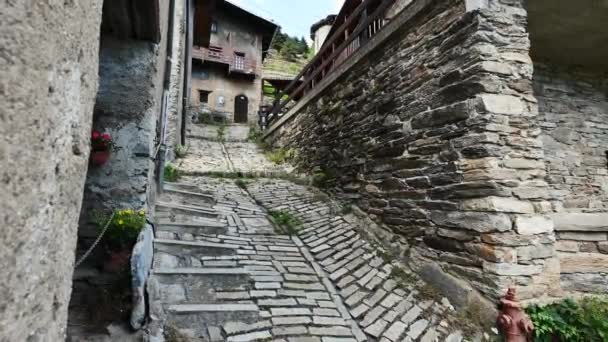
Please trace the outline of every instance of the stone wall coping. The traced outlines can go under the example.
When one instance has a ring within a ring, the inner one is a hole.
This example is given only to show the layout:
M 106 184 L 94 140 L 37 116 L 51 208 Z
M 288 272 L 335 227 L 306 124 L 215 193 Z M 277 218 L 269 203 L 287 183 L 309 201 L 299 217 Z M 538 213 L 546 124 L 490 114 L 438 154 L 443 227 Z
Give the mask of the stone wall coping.
M 596 213 L 574 213 L 556 213 L 551 215 L 554 222 L 555 231 L 595 232 L 608 232 L 608 212 Z
M 415 0 L 404 9 L 375 36 L 365 45 L 359 49 L 344 62 L 334 70 L 314 88 L 311 92 L 307 94 L 290 110 L 266 131 L 262 139 L 265 140 L 269 137 L 302 109 L 318 96 L 348 71 L 356 65 L 365 57 L 394 34 L 408 22 L 423 10 L 436 1 L 434 0 Z

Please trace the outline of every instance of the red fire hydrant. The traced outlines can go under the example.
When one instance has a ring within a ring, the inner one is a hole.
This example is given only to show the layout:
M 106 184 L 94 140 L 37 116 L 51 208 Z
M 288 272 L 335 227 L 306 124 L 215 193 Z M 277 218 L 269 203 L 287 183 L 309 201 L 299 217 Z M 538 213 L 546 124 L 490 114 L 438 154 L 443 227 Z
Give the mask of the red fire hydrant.
M 497 323 L 505 336 L 505 342 L 526 342 L 534 329 L 533 323 L 522 308 L 516 297 L 516 288 L 509 288 L 505 297 L 501 299 L 501 311 L 497 318 Z

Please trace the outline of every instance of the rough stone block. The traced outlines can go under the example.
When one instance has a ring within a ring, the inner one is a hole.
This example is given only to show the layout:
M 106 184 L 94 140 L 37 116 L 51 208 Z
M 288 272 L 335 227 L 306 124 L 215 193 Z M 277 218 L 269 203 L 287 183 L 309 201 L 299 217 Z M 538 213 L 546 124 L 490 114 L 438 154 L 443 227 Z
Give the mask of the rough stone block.
M 562 273 L 608 273 L 608 255 L 595 253 L 560 253 L 558 254 L 560 261 Z
M 544 169 L 545 165 L 544 161 L 540 160 L 527 159 L 521 158 L 516 158 L 512 159 L 507 159 L 503 161 L 503 165 L 508 168 L 517 169 Z
M 469 117 L 471 110 L 468 105 L 468 101 L 464 101 L 458 103 L 443 107 L 438 108 L 421 113 L 415 116 L 411 121 L 411 125 L 413 129 L 418 129 L 439 126 L 464 120 Z
M 436 224 L 440 226 L 458 228 L 484 233 L 497 231 L 502 232 L 511 230 L 512 226 L 511 220 L 507 214 L 495 214 L 479 212 L 438 211 L 433 211 L 431 214 L 431 220 Z
M 517 255 L 518 261 L 528 261 L 536 259 L 544 258 L 548 258 L 554 256 L 555 252 L 554 246 L 551 244 L 541 244 L 539 245 L 526 246 L 517 248 Z
M 594 232 L 608 232 L 608 213 L 559 213 L 551 215 L 555 224 L 555 230 L 560 231 Z
M 529 276 L 539 274 L 543 271 L 543 265 L 523 265 L 513 264 L 499 263 L 483 262 L 483 270 L 497 275 L 508 276 Z
M 503 212 L 508 213 L 516 213 L 531 214 L 535 212 L 534 207 L 530 202 L 522 201 L 516 199 L 503 197 L 489 197 L 487 198 L 473 199 L 462 201 L 461 207 L 463 210 L 474 211 Z
M 502 247 L 498 247 L 493 245 L 487 244 L 472 244 L 467 246 L 467 250 L 475 254 L 488 261 L 499 263 L 517 263 L 517 255 L 516 250 L 512 248 Z
M 579 250 L 579 243 L 576 241 L 562 240 L 556 241 L 555 248 L 557 251 L 566 252 L 578 252 Z
M 574 232 L 559 232 L 559 239 L 569 240 L 582 241 L 597 241 L 599 242 L 608 240 L 608 237 L 606 233 L 594 233 Z
M 562 274 L 560 278 L 560 282 L 563 290 L 569 291 L 573 291 L 591 293 L 606 293 L 608 290 L 608 277 L 600 274 L 587 274 L 575 273 L 573 274 Z
M 549 233 L 553 232 L 554 226 L 552 219 L 548 217 L 542 216 L 519 215 L 515 217 L 514 224 L 515 229 L 519 234 L 524 235 L 532 235 Z
M 514 96 L 508 95 L 488 94 L 478 95 L 479 103 L 479 109 L 487 113 L 501 114 L 514 115 L 522 115 L 525 110 L 524 104 L 520 98 Z

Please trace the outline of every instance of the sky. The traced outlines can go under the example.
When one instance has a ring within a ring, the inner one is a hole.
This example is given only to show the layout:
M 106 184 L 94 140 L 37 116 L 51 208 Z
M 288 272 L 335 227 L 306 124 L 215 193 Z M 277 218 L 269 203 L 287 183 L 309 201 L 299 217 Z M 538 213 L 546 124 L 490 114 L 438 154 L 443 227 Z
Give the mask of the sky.
M 344 0 L 228 0 L 238 5 L 249 11 L 268 19 L 271 19 L 281 27 L 283 32 L 287 33 L 292 36 L 303 37 L 310 41 L 310 26 L 319 20 L 324 18 L 330 14 L 336 14 L 343 4 Z

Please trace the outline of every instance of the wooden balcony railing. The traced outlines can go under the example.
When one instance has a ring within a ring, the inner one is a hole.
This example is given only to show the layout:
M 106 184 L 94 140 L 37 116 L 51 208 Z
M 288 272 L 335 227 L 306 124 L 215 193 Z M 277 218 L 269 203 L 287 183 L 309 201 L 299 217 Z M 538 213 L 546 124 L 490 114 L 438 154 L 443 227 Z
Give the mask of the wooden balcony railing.
M 284 90 L 277 95 L 272 108 L 266 119 L 266 128 L 271 127 L 272 123 L 281 117 L 293 104 L 289 104 L 296 98 L 300 98 L 313 89 L 336 68 L 345 61 L 356 51 L 362 47 L 385 26 L 385 12 L 396 0 L 364 0 L 353 10 L 349 12 L 343 8 L 335 22 L 331 32 L 333 32 L 323 45 L 319 52 Z
M 214 46 L 206 48 L 195 46 L 192 52 L 193 58 L 200 59 L 203 61 L 209 61 L 229 65 L 229 73 L 237 73 L 249 75 L 256 75 L 257 69 L 257 64 L 255 60 L 249 57 L 240 54 L 232 49 Z

